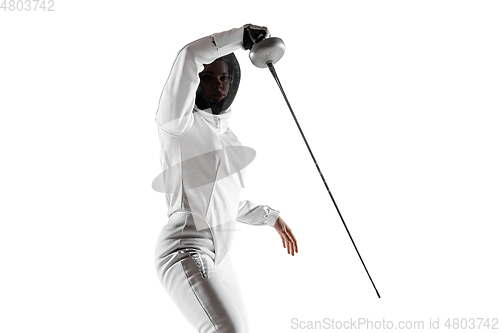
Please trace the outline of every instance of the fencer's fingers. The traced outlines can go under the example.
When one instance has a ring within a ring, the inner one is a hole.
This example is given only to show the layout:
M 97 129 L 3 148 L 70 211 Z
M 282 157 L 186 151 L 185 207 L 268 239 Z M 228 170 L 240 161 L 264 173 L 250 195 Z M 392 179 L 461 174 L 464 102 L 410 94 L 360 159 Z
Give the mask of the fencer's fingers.
M 293 234 L 292 230 L 288 228 L 289 230 L 289 235 L 290 235 L 293 242 L 294 243 L 295 251 L 298 252 L 298 245 L 297 245 L 298 243 L 294 235 Z
M 287 233 L 286 230 L 286 226 L 284 225 L 280 230 L 280 234 L 284 241 L 285 243 L 286 241 L 286 248 L 289 255 L 290 253 L 290 238 Z
M 294 253 L 293 244 L 289 235 L 285 229 L 285 236 L 287 244 L 287 250 L 288 254 L 290 254 L 294 255 Z
M 292 233 L 287 233 L 288 241 L 290 242 L 290 246 L 292 251 L 292 255 L 293 255 L 297 252 L 298 252 L 296 239 L 295 238 Z
M 278 232 L 282 238 L 283 244 L 285 248 L 285 244 L 286 242 L 287 253 L 293 255 L 295 254 L 294 240 L 288 231 L 289 227 L 285 223 L 280 227 Z
M 294 235 L 293 234 L 292 230 L 287 226 L 285 232 L 286 230 L 286 234 L 290 242 L 292 242 L 294 244 L 295 252 L 298 252 L 297 243 L 297 241 Z
M 293 257 L 297 251 L 296 249 L 296 245 L 294 241 L 292 239 L 291 241 L 291 245 L 292 253 Z
M 295 248 L 293 240 L 289 239 L 290 246 L 292 257 L 295 253 Z

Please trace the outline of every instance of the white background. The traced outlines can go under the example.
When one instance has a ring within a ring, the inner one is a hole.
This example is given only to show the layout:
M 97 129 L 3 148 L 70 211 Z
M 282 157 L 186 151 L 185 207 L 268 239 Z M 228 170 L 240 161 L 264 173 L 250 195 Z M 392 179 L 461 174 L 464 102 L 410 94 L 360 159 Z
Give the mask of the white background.
M 233 105 L 231 127 L 243 144 L 254 148 L 258 156 L 248 168 L 244 197 L 278 209 L 299 240 L 299 254 L 288 256 L 274 228 L 241 225 L 230 253 L 244 289 L 253 332 L 292 332 L 292 317 L 302 321 L 359 318 L 429 322 L 438 318 L 443 331 L 446 318 L 499 317 L 499 180 L 500 4 L 496 1 L 309 1 L 298 4 L 287 1 L 238 2 L 180 1 L 55 1 L 54 12 L 0 12 L 1 234 L 0 332 L 192 332 L 169 298 L 154 273 L 153 254 L 155 240 L 167 217 L 164 195 L 152 190 L 151 182 L 160 171 L 158 134 L 154 120 L 160 94 L 178 49 L 197 38 L 250 23 L 264 25 L 286 42 L 286 54 L 275 67 L 304 132 L 382 298 L 378 299 L 318 174 L 270 71 L 252 66 L 245 50 L 237 54 L 243 74 L 238 96 Z

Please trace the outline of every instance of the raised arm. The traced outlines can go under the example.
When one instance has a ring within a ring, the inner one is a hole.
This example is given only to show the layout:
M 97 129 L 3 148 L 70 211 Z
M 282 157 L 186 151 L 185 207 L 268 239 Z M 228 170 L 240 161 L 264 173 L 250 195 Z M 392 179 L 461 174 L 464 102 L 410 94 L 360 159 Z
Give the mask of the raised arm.
M 163 88 L 156 116 L 156 124 L 162 130 L 172 135 L 181 135 L 191 127 L 192 123 L 192 113 L 195 102 L 196 93 L 200 80 L 198 75 L 204 68 L 203 64 L 209 64 L 218 58 L 240 49 L 243 49 L 243 41 L 245 26 L 212 35 L 197 40 L 185 46 L 178 54 L 166 83 Z

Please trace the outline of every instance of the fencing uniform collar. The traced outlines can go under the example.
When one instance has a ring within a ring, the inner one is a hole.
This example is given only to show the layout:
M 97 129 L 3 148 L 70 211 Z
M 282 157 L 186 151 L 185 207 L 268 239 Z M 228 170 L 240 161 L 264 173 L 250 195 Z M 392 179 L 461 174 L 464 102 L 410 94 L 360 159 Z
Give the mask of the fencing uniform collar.
M 194 108 L 194 112 L 196 112 L 205 120 L 216 128 L 220 134 L 226 131 L 228 127 L 228 121 L 232 113 L 230 107 L 226 112 L 219 114 L 213 114 L 210 108 L 202 110 L 200 110 L 195 104 Z

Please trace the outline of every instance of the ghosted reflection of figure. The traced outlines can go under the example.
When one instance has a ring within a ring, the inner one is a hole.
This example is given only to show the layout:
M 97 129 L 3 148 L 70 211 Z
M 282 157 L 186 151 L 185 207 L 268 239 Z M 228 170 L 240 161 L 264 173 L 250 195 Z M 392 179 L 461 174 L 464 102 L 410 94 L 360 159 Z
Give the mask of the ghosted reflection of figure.
M 254 225 L 266 225 L 273 226 L 282 239 L 282 244 L 292 256 L 297 252 L 297 242 L 291 230 L 274 209 L 239 198 L 245 171 L 245 149 L 228 126 L 228 120 L 231 114 L 230 106 L 235 97 L 240 82 L 240 67 L 233 52 L 240 49 L 249 49 L 269 35 L 267 28 L 253 25 L 245 26 L 202 38 L 185 46 L 178 54 L 162 92 L 156 117 L 161 146 L 161 159 L 169 220 L 160 232 L 155 249 L 155 264 L 159 279 L 175 304 L 192 326 L 199 332 L 235 333 L 249 332 L 245 306 L 235 272 L 228 254 L 232 241 L 236 222 Z

